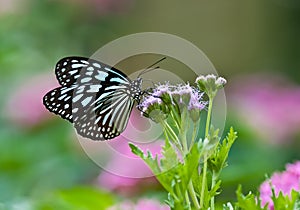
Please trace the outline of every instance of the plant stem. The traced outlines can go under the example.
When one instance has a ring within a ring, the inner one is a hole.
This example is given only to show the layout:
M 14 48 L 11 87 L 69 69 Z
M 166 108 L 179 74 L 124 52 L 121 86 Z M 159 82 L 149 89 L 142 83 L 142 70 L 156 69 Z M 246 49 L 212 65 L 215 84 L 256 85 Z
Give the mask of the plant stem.
M 188 186 L 188 189 L 191 196 L 191 198 L 193 202 L 194 206 L 195 204 L 196 209 L 200 209 L 200 205 L 197 199 L 197 198 L 193 185 L 192 181 L 191 180 Z
M 204 196 L 206 183 L 207 165 L 207 156 L 205 152 L 204 157 L 203 173 L 202 184 L 201 192 L 200 203 L 200 207 L 203 208 L 204 200 Z M 207 117 L 206 121 L 205 138 L 207 138 L 209 133 L 210 124 L 211 118 L 212 106 L 213 102 L 213 98 L 209 98 L 209 104 Z M 213 210 L 215 209 L 210 209 Z
M 212 112 L 213 98 L 210 98 L 209 100 L 209 104 L 207 117 L 206 122 L 205 137 L 208 137 L 209 130 L 210 128 L 211 114 Z
M 215 185 L 218 175 L 213 171 L 212 178 L 211 189 L 213 189 Z M 215 199 L 214 201 L 214 196 L 212 196 L 211 199 L 211 210 L 214 210 L 214 205 Z
M 191 210 L 191 207 L 188 193 L 186 190 L 185 197 L 186 203 L 188 207 L 189 210 Z
M 193 123 L 193 130 L 192 137 L 189 150 L 191 150 L 196 140 L 197 133 L 198 131 L 198 126 L 196 126 L 200 124 L 200 120 L 199 120 L 195 123 Z
M 181 127 L 179 131 L 179 134 L 183 148 L 184 153 L 184 157 L 188 152 L 188 149 L 186 136 L 188 120 L 187 117 L 187 111 L 185 108 L 182 112 L 181 119 Z
M 204 202 L 204 196 L 206 183 L 207 163 L 206 159 L 206 155 L 204 155 L 205 160 L 204 161 L 203 171 L 202 184 L 201 192 L 200 203 L 200 207 L 203 208 Z
M 184 155 L 185 158 L 189 151 L 189 150 L 187 142 L 187 130 L 189 126 L 189 119 L 187 118 L 187 114 L 188 114 L 186 109 L 182 110 L 181 123 L 180 136 L 183 147 Z M 186 199 L 189 209 L 191 209 L 190 198 L 189 199 L 188 192 L 191 195 L 191 198 L 194 205 L 197 209 L 200 209 L 200 207 L 199 203 L 197 199 L 196 193 L 195 193 L 192 181 L 190 179 L 190 181 L 188 185 L 188 191 L 187 193 L 186 191 Z M 195 136 L 194 132 L 193 134 L 192 141 L 194 140 Z
M 167 122 L 164 122 L 163 124 L 166 131 L 170 134 L 171 138 L 171 139 L 175 139 L 173 141 L 176 146 L 181 153 L 182 154 L 183 154 L 182 147 L 182 145 L 181 145 L 179 140 L 175 132 L 174 131 Z

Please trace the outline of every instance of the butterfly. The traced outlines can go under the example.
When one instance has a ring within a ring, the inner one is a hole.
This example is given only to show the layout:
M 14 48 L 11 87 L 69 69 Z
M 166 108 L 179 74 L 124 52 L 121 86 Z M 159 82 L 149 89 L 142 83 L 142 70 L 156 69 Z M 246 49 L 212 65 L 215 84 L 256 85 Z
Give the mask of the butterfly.
M 83 137 L 98 141 L 113 139 L 121 134 L 125 129 L 135 102 L 139 104 L 142 96 L 145 92 L 141 90 L 142 82 L 141 74 L 149 71 L 156 64 L 166 58 L 161 59 L 147 68 L 134 80 L 129 79 L 122 71 L 96 60 L 83 57 L 66 57 L 58 61 L 55 68 L 55 74 L 58 81 L 61 86 L 49 91 L 43 98 L 43 105 L 51 112 L 58 115 L 62 118 L 67 120 L 73 124 L 78 134 Z

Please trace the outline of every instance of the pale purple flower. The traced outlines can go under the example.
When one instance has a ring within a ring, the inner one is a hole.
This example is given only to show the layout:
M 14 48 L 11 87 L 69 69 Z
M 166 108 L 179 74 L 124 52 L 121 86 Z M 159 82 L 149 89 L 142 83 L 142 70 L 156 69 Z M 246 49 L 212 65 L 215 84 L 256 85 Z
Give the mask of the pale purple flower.
M 274 209 L 274 205 L 272 199 L 272 188 L 274 189 L 275 195 L 276 196 L 278 196 L 281 191 L 284 195 L 290 195 L 292 191 L 293 190 L 300 191 L 300 176 L 299 172 L 300 161 L 294 162 L 296 163 L 286 165 L 286 171 L 274 173 L 270 179 L 271 180 L 267 180 L 261 184 L 260 189 L 260 193 L 261 205 L 263 206 L 267 204 L 269 209 L 272 210 Z
M 192 92 L 190 100 L 188 107 L 188 110 L 192 110 L 194 109 L 198 110 L 202 110 L 206 107 L 207 103 L 208 102 L 202 101 L 203 93 L 198 91 L 199 90 L 193 89 Z
M 141 199 L 135 204 L 129 201 L 125 201 L 119 204 L 113 206 L 107 209 L 108 210 L 170 210 L 170 207 L 165 204 L 161 204 L 161 203 L 155 200 L 149 199 Z
M 213 74 L 209 74 L 205 76 L 203 75 L 201 75 L 196 78 L 196 83 L 197 83 L 201 81 L 205 81 L 206 82 L 210 80 L 214 80 L 214 81 L 218 78 Z
M 201 110 L 205 108 L 206 104 L 206 102 L 202 101 L 202 99 L 203 93 L 201 93 L 196 89 L 188 84 L 185 84 L 171 85 L 168 83 L 164 83 L 166 84 L 160 84 L 156 86 L 156 87 L 150 95 L 144 98 L 144 99 L 140 105 L 144 112 L 145 111 L 150 107 L 153 105 L 158 104 L 156 105 L 162 104 L 162 102 L 161 98 L 163 98 L 165 94 L 166 95 L 170 98 L 173 103 L 175 103 L 175 99 L 177 104 L 186 104 L 187 105 L 189 110 L 192 109 L 197 109 Z
M 217 77 L 217 76 L 213 74 L 209 74 L 205 76 L 203 75 L 201 75 L 197 77 L 195 82 L 198 86 L 200 90 L 204 92 L 208 95 L 210 99 L 214 98 L 216 95 L 218 90 L 224 87 L 224 85 L 228 82 L 222 77 Z
M 31 127 L 36 125 L 46 120 L 52 116 L 46 109 L 42 103 L 43 97 L 48 91 L 58 86 L 56 79 L 53 77 L 52 73 L 44 73 L 46 74 L 41 74 L 33 77 L 20 84 L 16 89 L 11 92 L 7 102 L 4 114 L 12 121 L 22 126 L 27 127 Z
M 280 144 L 287 143 L 292 140 L 295 135 L 299 134 L 300 120 L 300 86 L 293 84 L 285 79 L 281 76 L 267 75 L 249 75 L 245 76 L 240 76 L 230 83 L 232 84 L 227 91 L 228 101 L 234 113 L 240 118 L 242 122 L 249 126 L 262 139 L 275 144 Z
M 216 84 L 219 86 L 224 86 L 227 82 L 227 80 L 225 79 L 226 78 L 220 77 L 216 80 Z
M 149 107 L 155 104 L 161 104 L 162 102 L 162 100 L 158 97 L 156 97 L 151 95 L 147 97 L 146 100 L 143 100 L 142 103 L 141 103 L 137 106 L 139 107 L 144 111 L 146 111 L 148 108 Z

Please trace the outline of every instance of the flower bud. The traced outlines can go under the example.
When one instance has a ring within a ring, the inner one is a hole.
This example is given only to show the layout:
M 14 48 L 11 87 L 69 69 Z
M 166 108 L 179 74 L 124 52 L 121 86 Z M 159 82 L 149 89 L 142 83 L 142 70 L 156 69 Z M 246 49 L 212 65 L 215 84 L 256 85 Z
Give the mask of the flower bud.
M 204 76 L 202 75 L 198 77 L 197 76 L 196 82 L 200 90 L 204 91 L 209 97 L 210 98 L 214 98 L 216 95 L 218 90 L 222 88 L 223 88 L 227 81 L 222 77 L 216 77 L 215 75 L 211 74 Z

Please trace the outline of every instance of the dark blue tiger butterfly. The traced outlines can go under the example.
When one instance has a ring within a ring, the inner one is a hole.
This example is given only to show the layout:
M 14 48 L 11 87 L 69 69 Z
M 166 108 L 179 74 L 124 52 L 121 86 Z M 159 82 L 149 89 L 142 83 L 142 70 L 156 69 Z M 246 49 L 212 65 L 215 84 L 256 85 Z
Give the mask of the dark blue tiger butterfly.
M 114 138 L 122 133 L 126 128 L 131 111 L 135 102 L 139 103 L 144 92 L 141 90 L 142 80 L 139 75 L 136 80 L 131 80 L 123 73 L 117 69 L 96 60 L 82 57 L 67 57 L 62 59 L 56 64 L 55 73 L 58 81 L 61 86 L 50 91 L 43 97 L 43 103 L 48 110 L 71 122 L 74 126 L 78 134 L 84 137 L 94 140 L 106 140 Z M 153 66 L 166 58 L 162 58 L 144 70 L 142 74 L 149 70 Z

